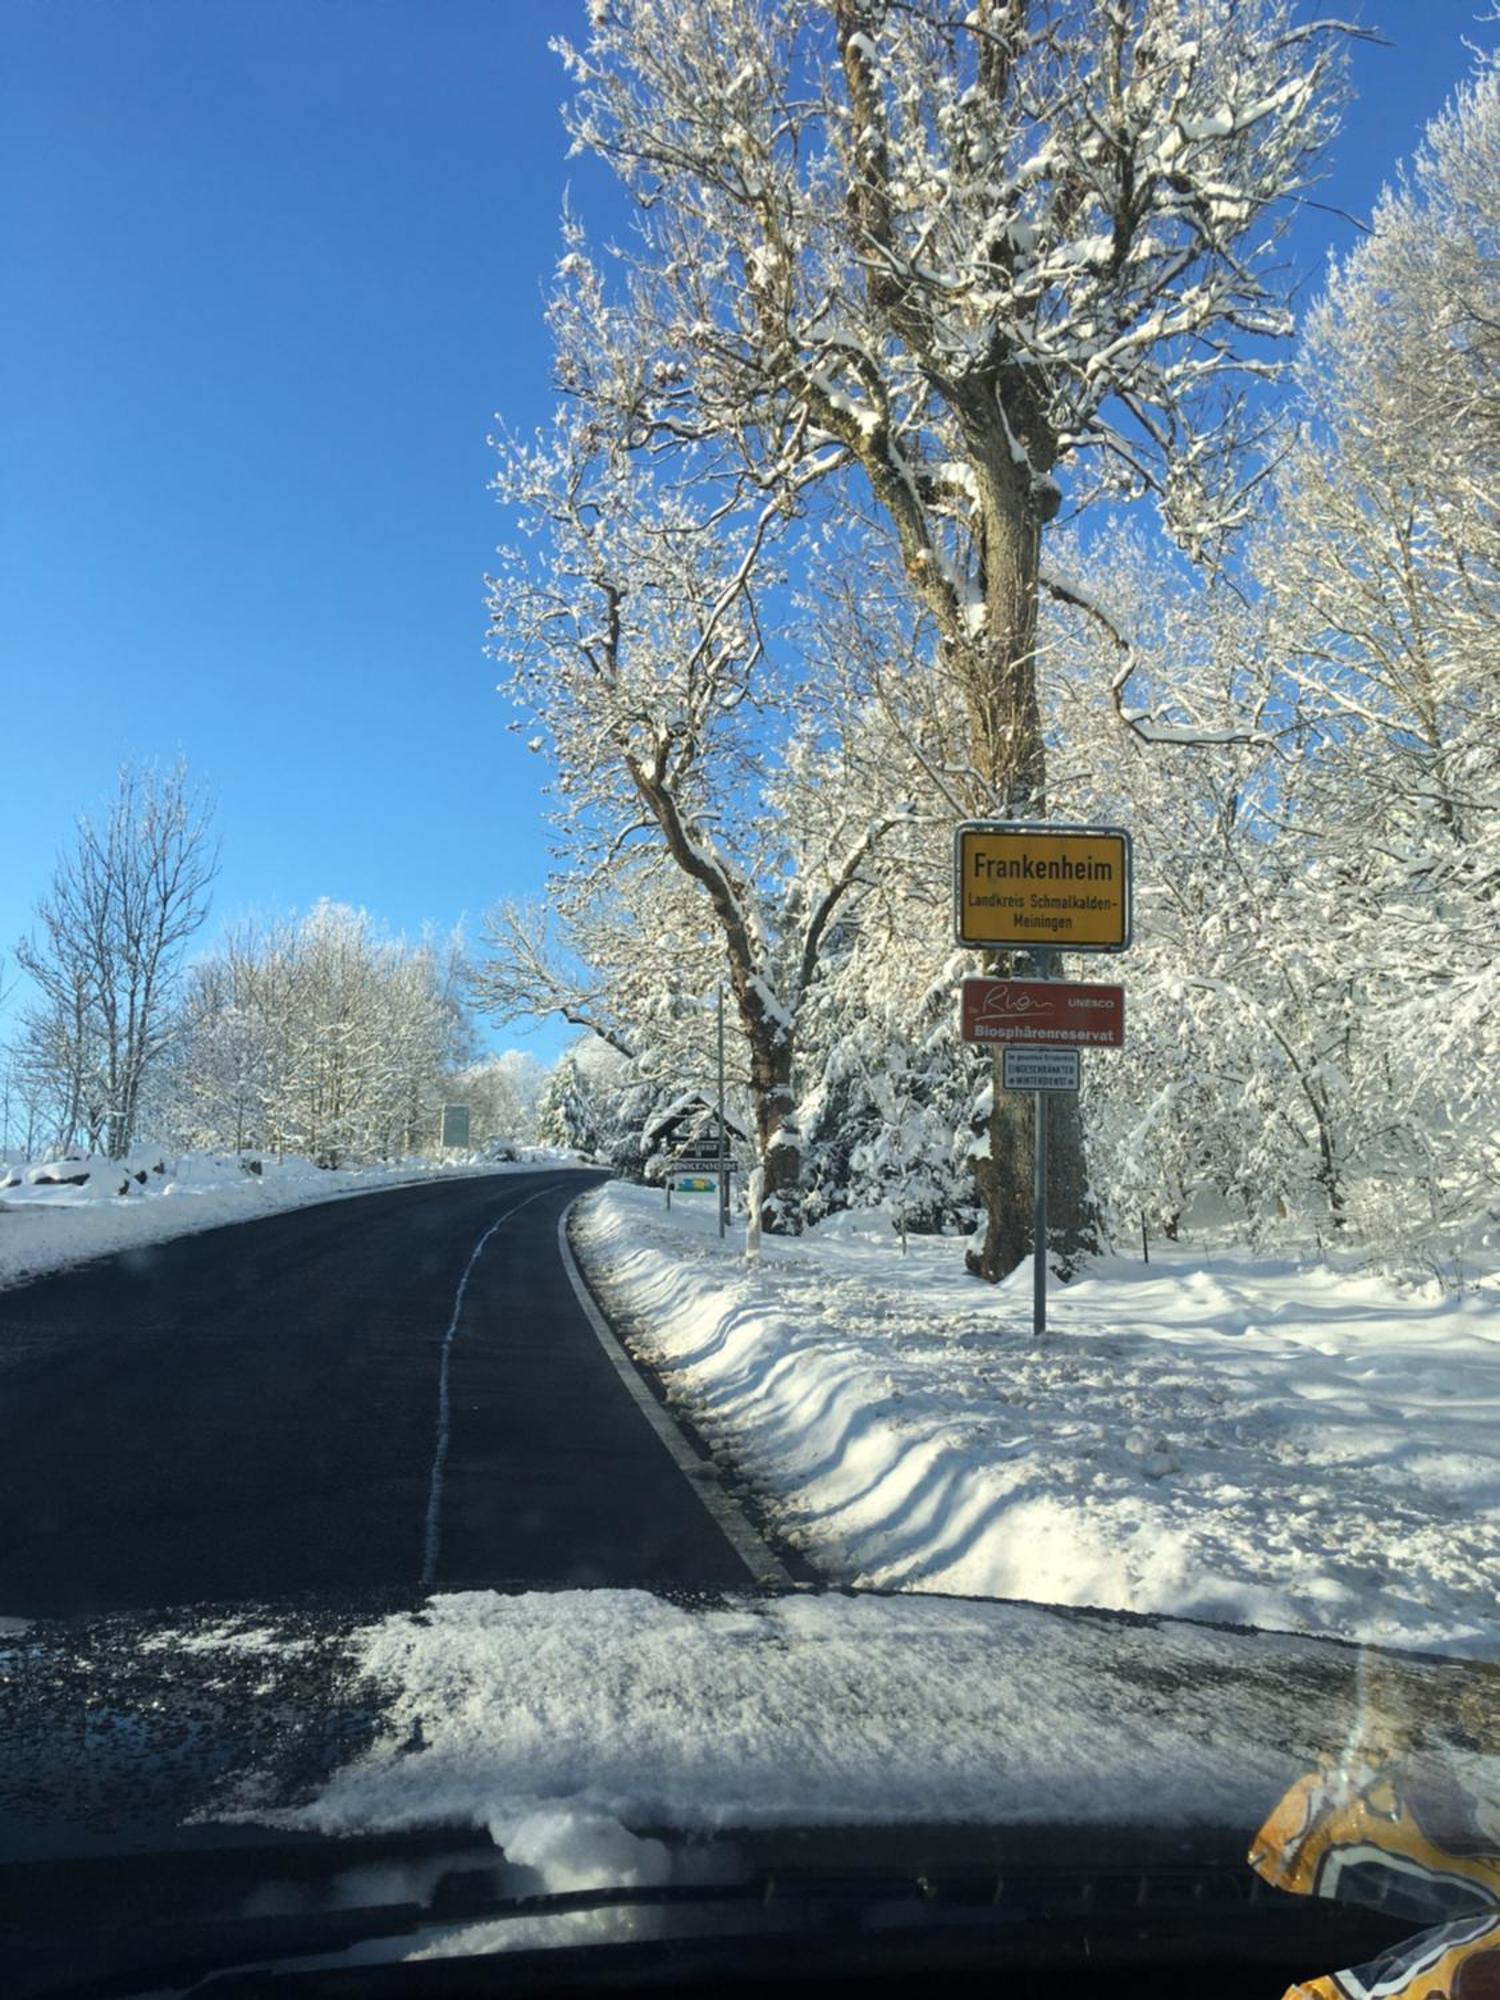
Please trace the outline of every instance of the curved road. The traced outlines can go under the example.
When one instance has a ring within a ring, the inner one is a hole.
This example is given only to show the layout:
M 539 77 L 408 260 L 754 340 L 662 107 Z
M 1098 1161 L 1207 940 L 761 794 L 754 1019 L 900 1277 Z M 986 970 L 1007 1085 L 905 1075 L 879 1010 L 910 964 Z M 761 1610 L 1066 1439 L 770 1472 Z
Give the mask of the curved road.
M 600 1584 L 742 1589 L 753 1575 L 660 1433 L 668 1428 L 603 1343 L 576 1295 L 558 1240 L 560 1218 L 591 1178 L 556 1170 L 432 1183 L 329 1202 L 140 1249 L 0 1293 L 0 1616 L 59 1616 L 384 1588 Z

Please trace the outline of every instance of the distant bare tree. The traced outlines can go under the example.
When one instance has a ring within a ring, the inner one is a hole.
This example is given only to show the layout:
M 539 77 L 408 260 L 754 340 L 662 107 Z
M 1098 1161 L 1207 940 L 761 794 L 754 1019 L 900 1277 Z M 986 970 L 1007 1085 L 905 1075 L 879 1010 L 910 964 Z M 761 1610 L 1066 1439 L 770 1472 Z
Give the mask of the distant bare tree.
M 218 869 L 218 847 L 211 834 L 212 804 L 191 786 L 181 761 L 167 772 L 136 765 L 122 766 L 114 799 L 102 821 L 81 817 L 74 849 L 58 861 L 49 892 L 36 906 L 37 929 L 16 952 L 40 994 L 22 1019 L 21 1066 L 52 1103 L 56 1138 L 67 1145 L 82 1140 L 118 1159 L 128 1151 L 134 1133 L 143 1082 L 169 1035 L 174 987 L 184 947 L 206 917 L 210 887 Z

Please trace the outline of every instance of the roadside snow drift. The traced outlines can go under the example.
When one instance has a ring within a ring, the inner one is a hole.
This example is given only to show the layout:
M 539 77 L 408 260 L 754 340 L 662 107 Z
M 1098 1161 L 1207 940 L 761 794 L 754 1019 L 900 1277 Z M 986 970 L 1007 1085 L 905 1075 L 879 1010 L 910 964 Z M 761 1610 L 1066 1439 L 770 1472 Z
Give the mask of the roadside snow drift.
M 761 1263 L 746 1265 L 736 1234 L 719 1243 L 712 1204 L 679 1197 L 668 1215 L 657 1192 L 613 1184 L 586 1202 L 577 1231 L 580 1253 L 622 1329 L 724 1461 L 751 1484 L 776 1531 L 832 1578 L 891 1588 L 1162 1612 L 1482 1656 L 1500 1656 L 1500 1293 L 1405 1295 L 1368 1276 L 1175 1247 L 1144 1265 L 1114 1258 L 1050 1297 L 1054 1331 L 1037 1344 L 1029 1325 L 1030 1265 L 993 1291 L 964 1275 L 958 1242 L 914 1239 L 905 1260 L 884 1218 L 840 1218 L 799 1240 L 766 1240 Z

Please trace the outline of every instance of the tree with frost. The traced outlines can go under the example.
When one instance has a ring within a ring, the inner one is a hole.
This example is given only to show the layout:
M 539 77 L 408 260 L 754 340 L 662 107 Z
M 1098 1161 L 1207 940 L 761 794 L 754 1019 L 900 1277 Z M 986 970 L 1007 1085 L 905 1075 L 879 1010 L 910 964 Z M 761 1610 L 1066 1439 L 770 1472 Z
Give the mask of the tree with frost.
M 862 983 L 825 1009 L 825 1019 L 842 1023 L 842 1033 L 827 1046 L 814 1046 L 804 1110 L 808 1134 L 808 1212 L 816 1220 L 844 1209 L 885 1207 L 918 1234 L 970 1234 L 975 1226 L 975 1190 L 970 1158 L 974 1120 L 982 1117 L 989 1070 L 959 1039 L 948 986 L 934 990 L 940 1003 L 914 1034 L 911 1020 Z
M 1279 477 L 1280 532 L 1267 539 L 1260 567 L 1293 642 L 1305 702 L 1338 748 L 1356 747 L 1369 783 L 1390 809 L 1427 818 L 1463 851 L 1486 844 L 1484 819 L 1493 812 L 1500 696 L 1500 121 L 1500 71 L 1491 64 L 1434 121 L 1413 173 L 1379 203 L 1370 235 L 1352 253 L 1309 318 L 1299 376 L 1306 426 Z
M 1364 1186 L 1384 1186 L 1370 1222 L 1396 1240 L 1457 1233 L 1500 1192 L 1495 1012 L 1500 864 L 1500 328 L 1500 72 L 1487 63 L 1431 126 L 1414 168 L 1378 205 L 1371 231 L 1340 268 L 1309 321 L 1300 376 L 1307 426 L 1277 476 L 1278 519 L 1257 564 L 1279 617 L 1313 751 L 1284 821 L 1305 856 L 1298 892 L 1322 884 L 1321 948 L 1342 963 L 1357 994 L 1340 1085 Z
M 1384 462 L 1449 518 L 1451 531 L 1491 566 L 1500 558 L 1500 173 L 1500 58 L 1490 54 L 1430 125 L 1414 163 L 1379 200 L 1369 234 L 1350 254 L 1312 320 L 1306 386 L 1315 401 L 1326 388 L 1332 395 L 1345 448 L 1365 466 Z M 1318 368 L 1327 359 L 1338 360 L 1336 382 L 1321 383 Z
M 185 998 L 170 1096 L 160 1115 L 174 1133 L 191 1145 L 307 1154 L 327 1166 L 399 1156 L 433 1143 L 447 1078 L 470 1052 L 458 991 L 456 948 L 382 938 L 367 913 L 324 901 L 299 920 L 241 927 L 194 969 Z
M 539 1102 L 540 1133 L 544 1141 L 582 1152 L 610 1167 L 618 1176 L 638 1180 L 644 1177 L 647 1135 L 656 1113 L 669 1096 L 639 1063 L 599 1040 L 585 1037 L 568 1048 L 547 1075 Z
M 166 771 L 135 765 L 122 766 L 114 798 L 101 818 L 81 817 L 74 846 L 57 864 L 49 891 L 36 905 L 37 928 L 17 949 L 18 960 L 39 996 L 23 1015 L 20 1062 L 33 1087 L 49 1101 L 55 1141 L 125 1157 L 136 1131 L 143 1090 L 169 1043 L 184 950 L 205 919 L 218 861 L 209 800 L 191 787 L 183 763 Z
M 513 1049 L 496 1056 L 485 1057 L 459 1070 L 451 1080 L 450 1093 L 452 1101 L 468 1105 L 471 1113 L 471 1136 L 476 1145 L 490 1139 L 503 1139 L 525 1144 L 535 1143 L 538 1136 L 538 1106 L 547 1081 L 547 1072 L 531 1053 Z
M 904 1214 L 910 1229 L 971 1234 L 977 1217 L 970 1151 L 976 1127 L 987 1117 L 988 1060 L 959 1041 L 952 993 L 963 962 L 951 948 L 933 951 L 947 929 L 951 904 L 951 823 L 940 796 L 885 710 L 863 701 L 851 682 L 848 739 L 851 761 L 872 790 L 885 778 L 920 808 L 890 832 L 861 888 L 834 924 L 819 977 L 809 993 L 801 1036 L 809 1214 L 817 1218 L 845 1207 L 888 1206 Z M 789 802 L 788 810 L 815 811 L 810 802 Z
M 1268 800 L 1284 800 L 1296 746 L 1296 709 L 1277 682 L 1276 643 L 1265 607 L 1222 580 L 1189 574 L 1166 547 L 1118 523 L 1108 523 L 1088 549 L 1093 610 L 1054 600 L 1044 619 L 1040 670 L 1054 722 L 1054 788 L 1068 817 L 1127 824 L 1135 837 L 1135 941 L 1129 960 L 1129 1032 L 1124 1051 L 1086 1054 L 1082 1090 L 1105 1221 L 1118 1241 L 1140 1230 L 1174 1237 L 1198 1194 L 1211 1189 L 1241 1217 L 1285 1197 L 1289 1154 L 1306 1152 L 1285 1121 L 1293 1084 L 1260 1009 L 1270 1001 L 1260 982 L 1269 903 L 1270 830 L 1264 816 Z M 1165 688 L 1196 744 L 1163 744 L 1117 729 L 1096 700 L 1099 682 L 1124 675 L 1150 700 Z M 1064 576 L 1080 558 L 1064 542 L 1053 561 Z
M 1137 943 L 1130 960 L 1130 1048 L 1086 1059 L 1084 1102 L 1097 1153 L 1099 1199 L 1107 1223 L 1175 1228 L 1199 1171 L 1238 1159 L 1233 1104 L 1268 1068 L 1238 1061 L 1210 1083 L 1198 1030 L 1229 1003 L 1181 997 L 1200 937 L 1234 903 L 1243 850 L 1265 845 L 1253 807 L 1277 782 L 1280 721 L 1269 698 L 1263 613 L 1225 585 L 1208 588 L 1156 541 L 1105 526 L 1089 542 L 1090 609 L 1054 595 L 1041 609 L 1038 634 L 1039 688 L 1051 722 L 1052 792 L 1067 818 L 1128 824 L 1136 833 Z M 841 601 L 838 645 L 849 668 L 867 762 L 891 765 L 920 809 L 883 847 L 880 876 L 850 922 L 842 925 L 805 1034 L 810 1079 L 806 1101 L 814 1210 L 884 1199 L 875 1068 L 910 1074 L 923 1106 L 940 1106 L 956 1144 L 928 1150 L 929 1226 L 952 1227 L 974 1203 L 970 1148 L 984 1150 L 992 1074 L 987 1056 L 958 1044 L 951 987 L 964 968 L 963 953 L 933 954 L 951 903 L 951 821 L 962 815 L 943 717 L 948 691 L 903 640 L 897 609 L 858 575 Z M 1167 693 L 1187 744 L 1155 742 L 1119 727 L 1097 688 L 1124 678 L 1153 706 Z M 1053 577 L 1071 580 L 1083 559 L 1069 538 L 1059 537 L 1050 558 Z M 1065 1245 L 1053 1239 L 1054 1262 L 1065 1269 Z M 1226 1192 L 1240 1187 L 1231 1164 Z M 1235 831 L 1227 847 L 1220 819 Z
M 1042 537 L 1064 502 L 1155 495 L 1169 530 L 1192 556 L 1209 555 L 1245 514 L 1246 377 L 1268 372 L 1265 343 L 1290 329 L 1269 257 L 1277 208 L 1303 186 L 1332 127 L 1336 32 L 1278 0 L 983 0 L 964 10 L 928 0 L 597 0 L 588 45 L 563 51 L 576 83 L 574 140 L 612 163 L 636 201 L 636 237 L 619 255 L 621 289 L 601 338 L 577 342 L 571 378 L 668 480 L 689 481 L 706 457 L 738 465 L 754 489 L 791 510 L 873 504 L 893 530 L 905 581 L 961 705 L 965 813 L 1042 818 L 1049 808 L 1045 718 L 1037 682 L 1037 609 L 1047 586 Z M 979 1177 L 989 1219 L 975 1268 L 996 1279 L 1026 1248 L 1029 1099 L 1006 1097 L 997 1085 Z M 1063 1200 L 1075 1239 L 1090 1234 L 1080 1129 L 1070 1126 L 1058 1151 Z M 1120 717 L 1143 735 L 1155 726 L 1122 679 L 1113 689 Z
M 597 1130 L 592 1110 L 573 1062 L 564 1054 L 549 1075 L 539 1104 L 539 1136 L 544 1143 L 586 1153 L 591 1152 L 597 1141 Z
M 1140 945 L 1133 956 L 1131 1049 L 1089 1069 L 1093 1126 L 1118 1207 L 1136 1200 L 1152 1225 L 1174 1226 L 1196 1190 L 1212 1186 L 1258 1230 L 1286 1213 L 1452 1276 L 1464 1236 L 1493 1211 L 1500 1177 L 1494 995 L 1499 877 L 1493 860 L 1500 793 L 1500 588 L 1493 502 L 1500 385 L 1491 330 L 1500 316 L 1500 99 L 1487 66 L 1435 123 L 1413 171 L 1378 205 L 1373 226 L 1309 316 L 1297 371 L 1299 425 L 1265 490 L 1275 509 L 1249 547 L 1260 596 L 1227 623 L 1221 650 L 1261 683 L 1259 726 L 1284 752 L 1270 765 L 1237 753 L 1164 763 L 1098 731 L 1088 693 L 1101 671 L 1093 619 L 1049 655 L 1061 699 L 1058 755 L 1087 772 L 1095 799 L 1136 827 Z M 1115 630 L 1139 685 L 1186 661 L 1223 622 L 1225 598 L 1180 617 L 1181 583 L 1136 550 L 1105 589 Z
M 573 970 L 514 912 L 500 912 L 488 928 L 499 952 L 480 973 L 477 990 L 502 1016 L 546 1004 L 630 1055 L 636 1051 L 621 1010 L 704 1027 L 704 1000 L 721 978 L 727 984 L 745 1062 L 762 1173 L 764 1227 L 797 1229 L 802 1148 L 794 1091 L 797 1019 L 835 914 L 860 883 L 866 862 L 903 809 L 872 814 L 868 801 L 842 781 L 837 727 L 814 743 L 816 703 L 776 643 L 777 552 L 791 489 L 765 494 L 744 470 L 686 458 L 669 481 L 632 447 L 586 380 L 611 315 L 577 253 L 569 253 L 553 318 L 561 379 L 572 391 L 548 438 L 503 444 L 499 494 L 515 511 L 524 544 L 502 550 L 493 584 L 491 650 L 510 667 L 510 690 L 542 728 L 554 762 L 572 863 L 554 889 L 573 921 Z M 815 783 L 833 804 L 805 847 L 769 805 L 772 789 Z M 610 957 L 621 963 L 623 979 L 606 976 Z
M 235 925 L 192 970 L 186 984 L 172 1066 L 156 1116 L 162 1129 L 188 1145 L 212 1149 L 288 1151 L 287 1123 L 296 1090 L 302 1039 L 299 1029 L 301 961 L 297 924 L 291 920 Z
M 677 1091 L 704 1078 L 713 1067 L 712 1034 L 704 1027 L 705 1001 L 723 975 L 723 955 L 700 890 L 664 852 L 636 839 L 600 869 L 583 862 L 553 876 L 550 904 L 502 903 L 486 914 L 481 931 L 489 952 L 474 970 L 472 990 L 479 1005 L 501 1022 L 555 1014 Z

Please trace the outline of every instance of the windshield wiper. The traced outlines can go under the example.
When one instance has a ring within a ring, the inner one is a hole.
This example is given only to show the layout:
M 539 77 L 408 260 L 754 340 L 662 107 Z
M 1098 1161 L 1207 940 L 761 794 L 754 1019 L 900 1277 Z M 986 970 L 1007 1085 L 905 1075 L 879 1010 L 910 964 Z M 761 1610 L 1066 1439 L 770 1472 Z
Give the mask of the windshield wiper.
M 1298 1977 L 1311 1964 L 1360 1962 L 1404 1936 L 1410 1927 L 1373 1913 L 1292 1898 L 1218 1862 L 1157 1868 L 1058 1863 L 927 1873 L 758 1867 L 744 1880 L 514 1895 L 500 1886 L 514 1871 L 482 1834 L 446 1834 L 264 1850 L 244 1847 L 191 1859 L 211 1866 L 164 1909 L 101 1913 L 80 1882 L 75 1896 L 23 1913 L 11 1881 L 0 1883 L 10 1993 L 25 2000 L 122 2000 L 128 1995 L 196 1990 L 220 2000 L 256 1993 L 358 1995 L 491 1990 L 501 1960 L 508 1992 L 551 1989 L 583 1977 L 626 1987 L 713 1977 L 807 1977 L 815 1966 L 869 1976 L 915 1965 L 1256 1967 L 1259 1995 L 1271 1990 L 1273 1966 Z M 420 1894 L 350 1907 L 294 1908 L 297 1874 L 318 1898 L 350 1894 L 364 1870 L 406 1869 Z M 587 1926 L 602 1913 L 654 1917 L 658 1936 L 620 1938 Z M 540 1949 L 519 1930 L 516 1949 L 505 1946 L 503 1931 L 529 1921 L 557 1934 Z M 477 1956 L 463 1934 L 480 1925 L 502 1927 Z M 371 1947 L 390 1941 L 392 1963 L 367 1963 Z M 435 1955 L 415 1964 L 399 1958 L 417 1945 Z M 243 1914 L 252 1898 L 266 1913 Z

